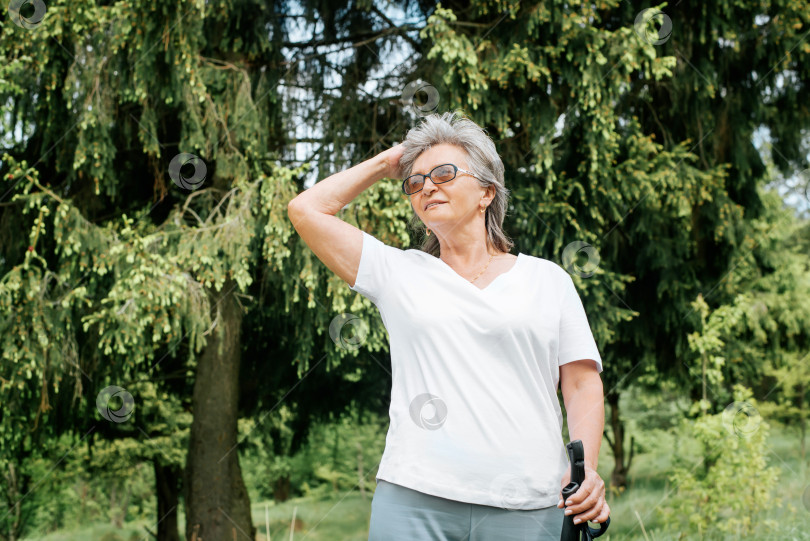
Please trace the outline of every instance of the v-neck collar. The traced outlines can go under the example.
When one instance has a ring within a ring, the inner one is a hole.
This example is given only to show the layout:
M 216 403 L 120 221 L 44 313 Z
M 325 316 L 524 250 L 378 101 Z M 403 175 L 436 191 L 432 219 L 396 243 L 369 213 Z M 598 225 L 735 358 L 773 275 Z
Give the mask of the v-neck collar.
M 458 279 L 462 281 L 480 293 L 484 293 L 491 290 L 493 285 L 504 277 L 513 273 L 517 269 L 521 262 L 525 257 L 523 253 L 518 253 L 517 259 L 510 269 L 498 275 L 484 288 L 480 288 L 459 274 L 445 262 L 438 257 L 427 254 L 438 261 L 441 266 L 451 273 Z

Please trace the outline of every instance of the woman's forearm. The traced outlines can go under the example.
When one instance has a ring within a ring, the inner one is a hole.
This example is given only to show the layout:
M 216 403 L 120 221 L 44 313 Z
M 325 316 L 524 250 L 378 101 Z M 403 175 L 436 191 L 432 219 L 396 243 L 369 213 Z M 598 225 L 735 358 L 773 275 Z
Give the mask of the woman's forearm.
M 584 447 L 586 464 L 596 471 L 604 427 L 604 416 L 605 418 L 603 388 L 601 380 L 598 376 L 594 380 L 580 385 L 565 402 L 569 432 L 570 441 L 578 439 L 582 441 Z
M 343 171 L 334 174 L 316 183 L 310 188 L 302 192 L 290 202 L 288 206 L 304 210 L 314 210 L 332 215 L 335 215 L 367 188 L 385 176 L 389 166 L 378 155 L 372 158 Z

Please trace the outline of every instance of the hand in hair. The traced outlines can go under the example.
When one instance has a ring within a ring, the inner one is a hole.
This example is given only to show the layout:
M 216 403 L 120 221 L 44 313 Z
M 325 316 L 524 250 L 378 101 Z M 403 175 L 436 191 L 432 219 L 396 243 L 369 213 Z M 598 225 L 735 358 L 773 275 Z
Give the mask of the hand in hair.
M 400 179 L 401 175 L 403 174 L 403 170 L 400 164 L 400 160 L 404 154 L 405 148 L 404 144 L 400 143 L 377 155 L 376 159 L 382 161 L 386 167 L 383 177 L 388 178 Z

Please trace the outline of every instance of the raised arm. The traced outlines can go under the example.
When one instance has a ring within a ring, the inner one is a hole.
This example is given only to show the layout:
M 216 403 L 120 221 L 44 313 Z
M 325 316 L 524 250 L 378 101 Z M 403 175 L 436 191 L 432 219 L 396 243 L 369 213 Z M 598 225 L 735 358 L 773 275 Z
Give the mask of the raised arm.
M 399 162 L 405 147 L 400 144 L 344 171 L 339 172 L 316 183 L 288 203 L 288 215 L 294 227 L 305 243 L 326 266 L 354 288 L 361 257 L 363 237 L 361 230 L 334 216 L 367 188 L 382 178 L 398 178 L 401 171 Z

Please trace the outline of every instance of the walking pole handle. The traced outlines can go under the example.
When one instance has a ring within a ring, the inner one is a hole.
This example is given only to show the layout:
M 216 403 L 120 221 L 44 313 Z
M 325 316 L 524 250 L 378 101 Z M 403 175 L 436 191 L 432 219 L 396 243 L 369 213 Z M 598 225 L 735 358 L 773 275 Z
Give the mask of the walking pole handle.
M 584 449 L 581 440 L 574 440 L 566 445 L 567 452 L 569 457 L 571 472 L 569 482 L 561 491 L 564 502 L 578 490 L 581 484 L 584 480 Z M 565 515 L 561 535 L 561 541 L 580 541 L 581 528 L 573 523 L 573 516 Z
M 566 445 L 567 452 L 569 457 L 571 470 L 570 481 L 562 490 L 563 501 L 565 501 L 579 489 L 585 478 L 584 448 L 581 440 L 574 440 Z M 580 539 L 587 541 L 600 536 L 607 530 L 610 522 L 610 518 L 600 525 L 600 529 L 595 529 L 588 526 L 587 521 L 575 525 L 573 522 L 573 515 L 566 515 L 564 519 L 561 535 L 561 541 L 580 541 Z

